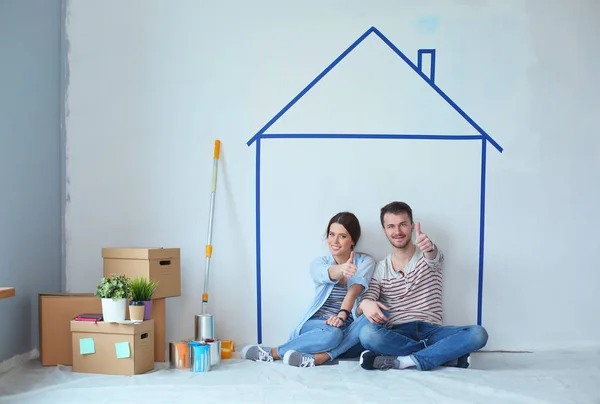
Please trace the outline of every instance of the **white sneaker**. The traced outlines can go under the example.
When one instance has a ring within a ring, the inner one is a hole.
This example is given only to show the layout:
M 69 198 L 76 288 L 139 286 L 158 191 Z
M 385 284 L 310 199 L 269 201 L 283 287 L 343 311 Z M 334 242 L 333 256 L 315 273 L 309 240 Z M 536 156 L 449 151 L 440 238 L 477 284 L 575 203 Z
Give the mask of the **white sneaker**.
M 283 363 L 287 365 L 299 367 L 316 367 L 315 362 L 314 355 L 308 354 L 302 354 L 294 350 L 290 350 L 285 353 L 283 359 Z
M 268 362 L 272 362 L 274 361 L 273 357 L 270 353 L 271 349 L 266 347 L 262 347 L 258 345 L 248 345 L 243 348 L 241 354 L 241 358 L 254 361 Z

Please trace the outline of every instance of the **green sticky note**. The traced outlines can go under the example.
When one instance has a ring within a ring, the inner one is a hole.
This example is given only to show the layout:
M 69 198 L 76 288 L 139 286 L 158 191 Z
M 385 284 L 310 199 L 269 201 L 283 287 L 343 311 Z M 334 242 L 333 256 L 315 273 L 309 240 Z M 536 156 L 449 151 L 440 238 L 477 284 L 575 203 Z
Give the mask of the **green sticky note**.
M 95 353 L 95 349 L 94 342 L 93 338 L 82 338 L 79 340 L 80 344 L 80 354 L 84 355 L 87 354 L 91 354 Z
M 127 342 L 118 342 L 120 343 L 115 343 L 116 354 L 118 359 L 127 358 L 131 357 L 130 356 L 130 350 L 129 343 Z

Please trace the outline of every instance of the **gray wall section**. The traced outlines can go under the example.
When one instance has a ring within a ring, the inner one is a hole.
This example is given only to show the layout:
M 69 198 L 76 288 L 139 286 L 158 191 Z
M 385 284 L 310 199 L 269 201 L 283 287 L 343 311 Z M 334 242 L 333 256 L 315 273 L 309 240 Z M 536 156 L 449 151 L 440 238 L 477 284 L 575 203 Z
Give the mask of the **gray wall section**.
M 62 98 L 61 81 L 61 25 L 63 21 L 60 0 L 0 0 L 0 286 L 16 286 L 16 297 L 0 300 L 0 362 L 38 347 L 38 292 L 60 292 L 62 279 L 62 202 L 63 158 L 60 114 Z

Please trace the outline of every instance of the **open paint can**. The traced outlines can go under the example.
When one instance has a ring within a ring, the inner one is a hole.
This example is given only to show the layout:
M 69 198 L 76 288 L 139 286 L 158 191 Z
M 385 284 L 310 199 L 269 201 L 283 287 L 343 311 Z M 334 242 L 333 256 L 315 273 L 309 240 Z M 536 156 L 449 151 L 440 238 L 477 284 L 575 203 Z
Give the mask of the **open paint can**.
M 211 367 L 210 350 L 210 346 L 203 342 L 194 341 L 187 343 L 189 344 L 190 362 L 190 372 L 206 372 L 210 371 Z
M 189 369 L 190 353 L 189 355 L 190 348 L 187 341 L 182 341 L 178 342 L 170 342 L 169 347 L 170 367 L 176 369 Z

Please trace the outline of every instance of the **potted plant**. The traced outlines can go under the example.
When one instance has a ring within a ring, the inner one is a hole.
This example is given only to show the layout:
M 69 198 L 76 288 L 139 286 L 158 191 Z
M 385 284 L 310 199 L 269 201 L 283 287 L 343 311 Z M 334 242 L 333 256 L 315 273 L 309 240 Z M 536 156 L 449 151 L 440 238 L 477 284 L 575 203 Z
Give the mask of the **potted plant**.
M 125 321 L 126 315 L 126 303 L 131 294 L 131 280 L 127 277 L 123 275 L 117 275 L 113 274 L 110 278 L 103 277 L 94 295 L 101 298 L 103 320 L 106 322 L 120 322 Z
M 131 285 L 130 319 L 134 320 L 132 311 L 140 311 L 135 307 L 143 306 L 143 316 L 143 320 L 149 320 L 151 316 L 152 301 L 151 298 L 158 285 L 158 281 L 154 280 L 149 280 L 143 277 L 137 277 L 132 280 Z M 140 314 L 136 314 L 136 319 L 142 320 L 142 318 L 138 318 Z

